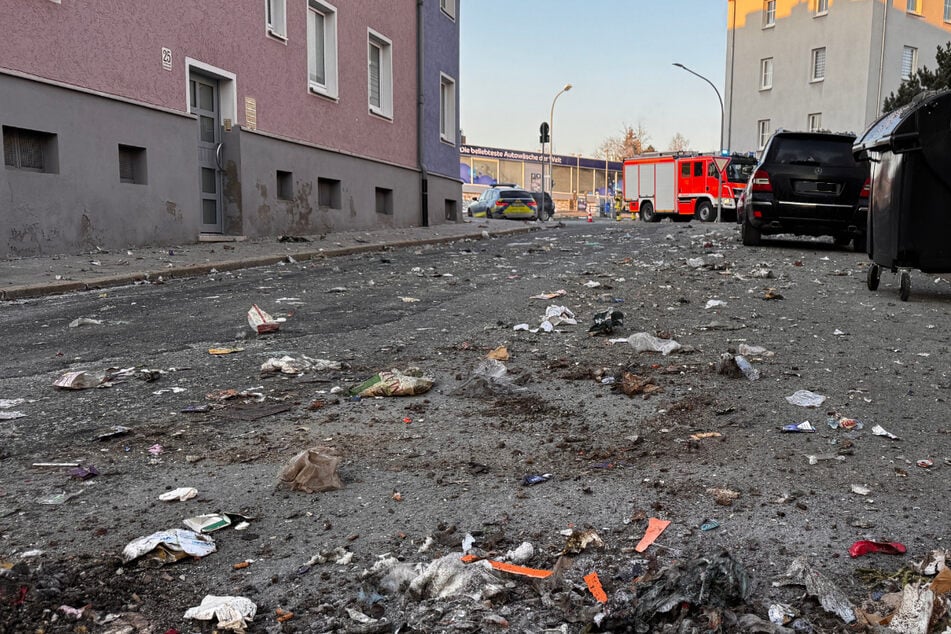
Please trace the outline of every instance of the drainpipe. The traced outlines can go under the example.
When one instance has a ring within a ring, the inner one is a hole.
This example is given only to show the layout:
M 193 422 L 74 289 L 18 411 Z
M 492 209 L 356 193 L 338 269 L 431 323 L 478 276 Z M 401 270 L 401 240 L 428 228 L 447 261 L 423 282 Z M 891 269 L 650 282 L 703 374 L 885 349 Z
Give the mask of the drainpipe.
M 878 83 L 877 98 L 875 116 L 873 116 L 873 120 L 877 117 L 883 107 L 882 95 L 886 40 L 887 18 L 889 11 L 889 0 L 883 0 L 883 10 L 882 33 L 880 60 L 880 65 Z
M 424 149 L 424 106 L 425 102 L 423 86 L 424 80 L 424 10 L 425 0 L 417 0 L 417 88 L 418 92 L 417 105 L 417 144 L 418 166 L 420 174 L 420 193 L 421 209 L 420 224 L 424 227 L 429 227 L 428 175 L 425 164 Z
M 728 120 L 727 127 L 728 131 L 727 138 L 727 149 L 732 149 L 732 124 L 733 104 L 735 59 L 736 57 L 735 48 L 736 12 L 737 10 L 736 1 L 732 0 L 732 18 L 731 39 L 730 79 L 730 94 L 728 108 Z M 721 139 L 722 137 L 722 129 L 721 131 Z

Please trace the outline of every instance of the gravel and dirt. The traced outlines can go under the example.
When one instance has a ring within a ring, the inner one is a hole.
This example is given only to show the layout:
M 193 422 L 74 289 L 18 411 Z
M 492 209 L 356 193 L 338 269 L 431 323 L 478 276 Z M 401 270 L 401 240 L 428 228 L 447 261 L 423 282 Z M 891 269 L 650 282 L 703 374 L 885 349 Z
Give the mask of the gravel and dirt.
M 866 289 L 867 257 L 819 240 L 774 239 L 761 248 L 742 247 L 735 225 L 604 223 L 551 226 L 528 235 L 395 250 L 0 305 L 0 400 L 0 433 L 0 632 L 211 632 L 216 623 L 182 618 L 207 595 L 247 597 L 258 608 L 249 632 L 838 632 L 875 631 L 864 614 L 887 616 L 904 584 L 932 582 L 913 568 L 935 550 L 947 551 L 949 538 L 951 284 L 948 279 L 916 273 L 910 301 L 898 301 L 897 279 L 886 272 L 876 293 Z M 163 564 L 148 556 L 124 563 L 122 549 L 135 538 L 182 527 L 184 518 L 220 511 L 246 517 L 249 526 L 214 531 L 215 553 Z M 340 455 L 342 489 L 310 494 L 278 485 L 278 473 L 297 453 L 319 445 Z M 432 390 L 417 396 L 353 399 L 345 392 L 381 370 L 414 368 L 436 380 Z M 51 384 L 68 370 L 136 369 L 105 388 L 60 391 Z M 287 355 L 340 362 L 340 369 L 261 375 L 262 362 Z M 256 336 L 244 322 L 252 303 L 285 320 L 274 334 Z M 670 355 L 636 351 L 625 339 L 642 331 L 682 345 Z M 908 552 L 849 558 L 849 547 L 859 539 L 902 543 Z M 487 355 L 504 345 L 506 374 L 499 382 L 474 378 Z M 579 323 L 536 331 L 548 306 L 567 306 Z M 554 574 L 540 579 L 490 568 L 482 559 L 507 560 Z M 588 334 L 596 312 L 619 309 L 624 319 L 611 333 Z M 800 389 L 826 396 L 819 408 L 803 408 L 785 400 Z M 651 517 L 671 522 L 651 546 L 638 549 Z M 760 378 L 751 381 L 730 362 L 741 348 Z M 187 501 L 160 502 L 160 493 L 191 486 L 199 493 Z M 608 600 L 599 603 L 583 578 L 595 571 Z M 784 627 L 770 623 L 770 607 L 782 604 L 791 612 Z M 939 596 L 931 632 L 951 626 Z M 77 464 L 99 472 L 83 480 L 71 475 L 72 467 L 41 463 Z M 815 433 L 783 433 L 780 428 L 809 420 Z M 525 476 L 551 474 L 547 480 L 525 487 Z M 216 346 L 242 349 L 227 355 L 208 354 Z M 460 564 L 465 547 L 478 561 Z M 877 424 L 899 439 L 874 435 Z M 100 439 L 117 425 L 129 432 Z M 79 317 L 102 322 L 70 326 Z M 532 297 L 565 290 L 550 300 Z

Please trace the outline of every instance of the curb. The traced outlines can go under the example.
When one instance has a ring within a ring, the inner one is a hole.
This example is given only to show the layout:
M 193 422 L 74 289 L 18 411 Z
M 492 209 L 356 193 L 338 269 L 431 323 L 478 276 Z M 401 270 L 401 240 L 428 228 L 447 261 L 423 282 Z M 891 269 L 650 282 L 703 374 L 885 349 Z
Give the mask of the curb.
M 161 277 L 165 279 L 201 276 L 216 271 L 220 272 L 267 266 L 287 261 L 288 255 L 299 261 L 309 261 L 356 254 L 406 248 L 423 245 L 443 244 L 464 240 L 484 240 L 482 233 L 474 233 L 469 235 L 449 236 L 403 240 L 308 251 L 260 256 L 190 265 L 149 271 L 143 271 L 93 278 L 83 281 L 76 280 L 14 286 L 0 290 L 0 301 L 26 299 L 129 285 Z M 486 229 L 490 237 L 521 234 L 542 230 L 535 225 L 490 231 Z

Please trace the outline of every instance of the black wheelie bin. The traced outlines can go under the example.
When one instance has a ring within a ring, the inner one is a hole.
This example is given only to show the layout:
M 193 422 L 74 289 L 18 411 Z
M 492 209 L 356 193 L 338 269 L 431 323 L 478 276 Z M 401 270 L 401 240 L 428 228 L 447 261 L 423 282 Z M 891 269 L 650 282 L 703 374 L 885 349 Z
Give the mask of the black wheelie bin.
M 871 164 L 871 189 L 867 236 L 867 253 L 872 262 L 867 273 L 867 287 L 873 291 L 878 288 L 882 267 L 900 274 L 900 299 L 906 302 L 910 294 L 911 278 L 908 269 L 917 269 L 926 273 L 951 273 L 951 90 L 923 94 L 907 105 L 882 117 L 872 124 L 852 147 L 856 160 L 868 160 Z

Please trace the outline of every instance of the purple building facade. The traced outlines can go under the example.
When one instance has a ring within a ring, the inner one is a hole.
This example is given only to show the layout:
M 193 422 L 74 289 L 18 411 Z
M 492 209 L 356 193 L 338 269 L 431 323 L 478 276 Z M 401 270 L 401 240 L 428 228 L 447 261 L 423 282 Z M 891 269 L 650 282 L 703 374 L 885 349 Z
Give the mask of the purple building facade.
M 255 237 L 425 225 L 460 220 L 461 186 L 458 174 L 458 0 L 211 0 L 202 3 L 174 0 L 159 3 L 105 1 L 0 0 L 0 115 L 5 165 L 0 172 L 0 257 L 177 243 L 242 236 Z

